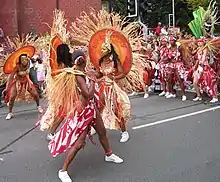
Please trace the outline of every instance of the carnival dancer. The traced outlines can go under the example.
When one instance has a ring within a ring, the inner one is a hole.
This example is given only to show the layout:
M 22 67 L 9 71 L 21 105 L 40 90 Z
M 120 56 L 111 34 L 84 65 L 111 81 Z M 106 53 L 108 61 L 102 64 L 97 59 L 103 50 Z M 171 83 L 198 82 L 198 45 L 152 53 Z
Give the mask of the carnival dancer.
M 152 86 L 153 81 L 155 73 L 155 69 L 158 55 L 158 51 L 156 47 L 153 45 L 149 43 L 148 43 L 146 48 L 145 50 L 145 54 L 143 53 L 145 56 L 142 57 L 145 58 L 145 64 L 143 65 L 144 67 L 144 74 L 143 76 L 146 89 L 145 93 L 144 98 L 148 98 L 149 96 L 149 92 L 153 91 L 152 90 L 151 86 Z
M 205 38 L 200 38 L 198 41 L 199 48 L 197 52 L 197 61 L 194 67 L 194 72 L 193 77 L 194 75 L 193 84 L 196 91 L 197 97 L 192 100 L 194 101 L 198 101 L 202 100 L 200 89 L 201 89 L 209 95 L 212 99 L 210 102 L 213 103 L 218 102 L 217 91 L 217 85 L 216 81 L 217 77 L 216 72 L 210 67 L 209 62 L 210 57 L 210 53 L 207 47 L 205 47 Z
M 179 82 L 181 90 L 182 97 L 182 101 L 184 101 L 186 100 L 185 89 L 184 80 L 186 76 L 186 72 L 182 59 L 181 49 L 180 45 L 178 48 L 177 44 L 176 39 L 174 36 L 170 36 L 169 43 L 170 41 L 170 47 L 168 53 L 168 58 L 169 58 L 171 62 L 169 63 L 168 64 L 168 86 L 170 94 L 165 98 L 175 98 L 176 96 L 176 94 L 173 88 L 175 82 L 174 79 L 175 79 Z
M 203 73 L 205 82 L 209 82 L 210 83 L 203 83 L 206 85 L 208 84 L 208 87 L 212 86 L 210 87 L 212 88 L 207 88 L 207 89 L 211 89 L 212 94 L 210 93 L 207 94 L 213 97 L 212 102 L 215 102 L 217 99 L 215 95 L 215 91 L 214 71 L 217 75 L 216 76 L 217 81 L 219 79 L 220 71 L 220 66 L 219 68 L 220 63 L 219 58 L 219 49 L 220 39 L 218 38 L 214 38 L 213 34 L 214 36 L 215 25 L 219 24 L 218 9 L 217 3 L 215 0 L 211 0 L 207 9 L 206 11 L 205 9 L 201 7 L 193 12 L 194 20 L 193 20 L 189 23 L 189 27 L 193 33 L 197 38 L 205 37 L 206 40 L 202 39 L 199 39 L 200 45 L 203 44 L 205 48 L 202 54 L 200 50 L 200 52 L 204 57 L 205 58 L 202 58 L 205 64 L 204 69 L 203 71 L 201 68 L 204 68 L 200 66 L 200 72 L 202 71 Z M 202 100 L 200 99 L 202 98 L 198 97 L 194 99 L 197 100 Z M 209 81 L 210 81 L 213 80 L 214 82 L 211 84 Z M 199 65 L 199 59 L 196 64 Z M 209 75 L 209 78 L 205 77 L 205 76 Z M 200 96 L 199 93 L 197 93 L 197 96 Z M 208 64 L 206 64 L 207 62 L 207 58 L 208 60 Z M 206 93 L 210 91 L 206 90 Z M 203 48 L 198 48 L 201 50 Z M 205 57 L 207 54 L 206 59 Z M 196 66 L 195 69 L 197 69 Z M 194 81 L 197 82 L 197 80 Z M 203 42 L 205 41 L 206 43 Z M 197 77 L 198 79 L 198 74 Z
M 31 46 L 26 46 L 24 47 L 19 49 L 9 56 L 4 65 L 4 71 L 6 74 L 10 74 L 6 85 L 6 89 L 2 92 L 6 92 L 5 101 L 8 105 L 9 109 L 8 115 L 6 116 L 6 120 L 10 120 L 12 117 L 12 111 L 14 103 L 16 99 L 21 100 L 26 100 L 26 95 L 28 91 L 35 101 L 36 102 L 39 113 L 42 113 L 43 111 L 39 104 L 39 96 L 34 86 L 29 77 L 30 57 L 34 56 L 35 48 Z
M 99 80 L 99 84 L 100 88 L 99 93 L 103 99 L 102 98 L 103 106 L 102 117 L 105 122 L 105 127 L 111 129 L 121 129 L 122 133 L 120 142 L 124 142 L 128 141 L 129 137 L 126 127 L 126 123 L 130 118 L 130 113 L 131 107 L 129 99 L 126 93 L 117 85 L 116 81 L 124 78 L 125 74 L 123 72 L 123 68 L 120 62 L 119 57 L 116 52 L 114 46 L 110 43 L 111 32 L 108 32 L 106 36 L 105 42 L 101 46 L 101 57 L 99 61 L 100 68 L 97 77 Z
M 55 76 L 53 78 L 53 84 L 48 86 L 52 89 L 48 93 L 48 100 L 49 108 L 52 108 L 51 112 L 56 115 L 60 113 L 60 110 L 65 115 L 65 119 L 61 128 L 55 135 L 49 144 L 49 148 L 53 158 L 69 149 L 64 164 L 62 168 L 58 173 L 59 178 L 63 182 L 73 182 L 67 172 L 69 166 L 79 150 L 85 146 L 85 141 L 86 137 L 90 130 L 91 126 L 93 126 L 97 132 L 99 136 L 99 140 L 103 147 L 105 152 L 105 161 L 110 162 L 118 163 L 122 163 L 124 161 L 114 154 L 110 148 L 106 134 L 106 130 L 103 123 L 99 109 L 98 103 L 99 99 L 96 88 L 96 80 L 95 73 L 91 71 L 88 72 L 89 78 L 85 72 L 86 62 L 86 58 L 83 52 L 79 51 L 75 51 L 72 55 L 72 58 L 74 63 L 74 67 L 69 67 L 73 65 L 72 64 L 69 59 L 63 60 L 62 59 L 63 69 L 59 69 L 54 72 Z M 41 129 L 52 128 L 55 120 L 48 120 L 48 117 L 47 120 L 41 120 Z
M 100 83 L 100 91 L 103 96 L 103 102 L 104 106 L 102 114 L 104 123 L 107 129 L 117 129 L 122 131 L 122 136 L 121 141 L 127 141 L 129 137 L 126 127 L 127 124 L 130 119 L 130 108 L 131 110 L 130 102 L 126 93 L 122 90 L 136 90 L 135 85 L 143 82 L 143 69 L 142 69 L 144 62 L 142 62 L 143 59 L 139 53 L 133 52 L 137 47 L 139 41 L 143 42 L 143 38 L 139 34 L 140 25 L 136 22 L 126 24 L 119 14 L 115 13 L 109 13 L 103 10 L 96 12 L 92 9 L 89 15 L 85 13 L 71 25 L 70 34 L 72 40 L 82 45 L 89 46 L 89 53 L 90 61 L 99 71 L 99 76 L 102 76 Z M 132 70 L 141 70 L 137 72 L 131 71 Z M 106 45 L 102 43 L 107 43 Z
M 159 96 L 165 96 L 165 97 L 169 95 L 169 93 L 167 89 L 168 87 L 167 72 L 166 67 L 167 69 L 168 57 L 168 52 L 167 41 L 166 37 L 163 37 L 161 41 L 160 52 L 160 57 L 159 55 L 160 60 L 158 64 L 159 66 L 159 78 L 162 85 L 163 90 L 164 91 L 160 93 Z

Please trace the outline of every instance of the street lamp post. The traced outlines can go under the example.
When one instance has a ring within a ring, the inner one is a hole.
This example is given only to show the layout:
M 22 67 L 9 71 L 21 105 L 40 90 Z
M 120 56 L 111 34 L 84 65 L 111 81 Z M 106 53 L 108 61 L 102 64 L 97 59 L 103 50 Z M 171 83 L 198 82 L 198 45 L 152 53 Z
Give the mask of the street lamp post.
M 176 1 L 172 0 L 172 7 L 173 13 L 172 11 L 173 17 L 173 27 L 175 27 L 175 2 Z
M 56 9 L 59 9 L 59 0 L 56 0 Z

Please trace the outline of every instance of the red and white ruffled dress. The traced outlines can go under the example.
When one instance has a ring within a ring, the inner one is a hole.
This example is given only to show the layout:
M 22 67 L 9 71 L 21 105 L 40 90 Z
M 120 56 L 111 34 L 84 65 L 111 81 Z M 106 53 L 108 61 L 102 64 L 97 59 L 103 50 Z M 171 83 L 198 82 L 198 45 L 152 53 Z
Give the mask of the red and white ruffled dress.
M 167 81 L 167 63 L 164 63 L 163 60 L 164 57 L 168 56 L 168 51 L 167 47 L 160 47 L 160 58 L 161 62 L 160 60 L 158 64 L 159 66 L 159 79 L 162 83 L 164 79 L 165 80 Z
M 55 135 L 48 145 L 48 147 L 50 151 L 52 156 L 55 157 L 60 154 L 63 153 L 69 149 L 74 146 L 75 143 L 79 137 L 86 129 L 92 127 L 90 126 L 94 123 L 96 116 L 96 110 L 99 106 L 99 98 L 97 90 L 98 90 L 96 86 L 96 90 L 94 98 L 89 100 L 86 104 L 83 110 L 79 112 L 80 111 L 75 111 L 75 114 L 71 117 L 66 118 L 64 119 L 64 123 L 60 129 Z M 45 121 L 40 121 L 41 125 Z M 43 117 L 46 118 L 48 117 Z
M 175 50 L 171 50 L 171 48 L 168 52 L 168 58 L 173 61 L 168 63 L 167 68 L 168 66 L 168 74 L 174 74 L 172 73 L 178 74 L 179 78 L 181 78 L 182 79 L 185 86 L 189 86 L 190 82 L 188 80 L 188 71 L 186 69 L 182 60 L 181 54 L 178 48 L 178 46 Z M 175 77 L 175 80 L 176 81 L 179 81 L 177 80 L 176 79 Z
M 203 51 L 199 52 L 198 51 L 197 56 L 199 61 L 199 65 L 197 69 L 194 74 L 199 73 L 201 73 L 196 75 L 199 75 L 198 82 L 199 87 L 211 97 L 213 98 L 213 97 L 217 96 L 217 75 L 215 71 L 213 70 L 209 64 L 208 59 L 209 61 L 208 54 L 205 61 L 204 62 L 202 61 Z

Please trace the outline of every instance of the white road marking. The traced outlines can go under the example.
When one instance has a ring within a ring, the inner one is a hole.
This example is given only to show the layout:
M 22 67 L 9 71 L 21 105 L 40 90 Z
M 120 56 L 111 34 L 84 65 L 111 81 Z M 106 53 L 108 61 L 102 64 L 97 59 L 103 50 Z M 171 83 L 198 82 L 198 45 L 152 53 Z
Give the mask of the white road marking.
M 213 111 L 217 109 L 220 109 L 220 106 L 215 106 L 217 107 L 214 107 L 198 111 L 182 115 L 166 119 L 158 121 L 151 123 L 141 125 L 133 127 L 131 128 L 134 130 L 143 128 L 152 126 L 168 122 L 184 118 L 200 114 L 207 112 Z

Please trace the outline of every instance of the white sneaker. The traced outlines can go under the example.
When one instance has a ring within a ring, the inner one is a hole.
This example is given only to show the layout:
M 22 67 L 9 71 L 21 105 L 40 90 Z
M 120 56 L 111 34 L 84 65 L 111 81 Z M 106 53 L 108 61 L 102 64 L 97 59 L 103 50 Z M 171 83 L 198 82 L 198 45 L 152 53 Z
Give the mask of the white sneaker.
M 172 98 L 176 98 L 176 94 L 173 94 L 171 93 L 166 97 L 167 99 Z
M 165 97 L 166 97 L 171 94 L 168 92 L 166 92 Z
M 92 127 L 91 128 L 91 135 L 92 135 L 96 134 L 96 130 Z
M 145 95 L 144 93 L 144 98 L 148 98 L 149 96 L 150 95 L 146 93 Z
M 46 137 L 48 141 L 51 141 L 53 139 L 54 135 L 53 133 L 51 133 L 47 134 L 47 137 Z
M 43 110 L 41 106 L 38 106 L 37 108 L 39 113 L 42 114 L 43 112 Z
M 6 117 L 6 120 L 10 120 L 12 117 L 12 113 L 8 113 Z
M 218 98 L 213 98 L 210 102 L 210 103 L 214 103 L 218 102 Z
M 128 96 L 134 96 L 135 94 L 135 92 L 130 93 L 132 94 L 128 94 Z
M 134 94 L 135 96 L 139 94 L 138 92 L 134 92 Z
M 117 163 L 118 164 L 123 163 L 123 159 L 122 159 L 116 155 L 114 154 L 109 155 L 111 156 L 105 156 L 105 160 L 106 162 L 110 162 Z
M 165 94 L 167 93 L 163 91 L 163 92 L 158 95 L 161 97 L 167 95 Z
M 148 92 L 152 93 L 153 91 L 153 89 L 151 85 L 149 88 L 148 86 Z
M 123 143 L 127 142 L 129 139 L 129 135 L 127 131 L 123 132 L 122 131 L 120 142 Z
M 187 99 L 185 95 L 182 96 L 182 101 L 186 101 Z
M 67 172 L 68 171 L 61 171 L 61 169 L 58 173 L 58 175 L 59 179 L 63 182 L 72 182 L 71 178 L 70 177 Z
M 192 100 L 194 101 L 201 101 L 202 99 L 202 97 L 197 97 Z

